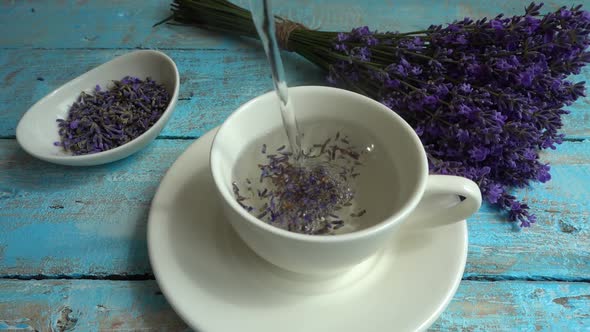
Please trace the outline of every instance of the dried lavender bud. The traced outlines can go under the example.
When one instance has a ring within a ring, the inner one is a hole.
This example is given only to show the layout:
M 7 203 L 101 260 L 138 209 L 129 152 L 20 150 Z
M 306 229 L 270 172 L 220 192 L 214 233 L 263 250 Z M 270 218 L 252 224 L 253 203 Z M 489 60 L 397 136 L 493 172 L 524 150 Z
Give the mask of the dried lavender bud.
M 298 160 L 292 160 L 290 152 L 265 155 L 267 163 L 259 165 L 261 187 L 251 197 L 244 199 L 236 182 L 232 184 L 234 196 L 240 205 L 258 218 L 276 226 L 295 232 L 307 234 L 327 234 L 345 225 L 340 211 L 345 207 L 349 207 L 355 196 L 355 192 L 350 186 L 352 179 L 359 175 L 358 166 L 363 164 L 358 161 L 360 154 L 350 146 L 342 147 L 336 145 L 326 148 L 333 138 L 329 138 L 322 144 L 314 144 L 311 149 Z M 339 151 L 343 160 L 337 164 L 332 161 L 333 151 Z M 362 210 L 356 213 L 344 215 L 348 217 L 359 218 L 367 211 Z M 263 144 L 261 153 L 265 154 L 267 144 Z M 276 150 L 281 151 L 286 147 L 282 146 Z M 251 184 L 250 180 L 246 178 L 245 183 Z M 243 201 L 247 201 L 254 206 L 247 205 Z
M 53 143 L 74 155 L 81 155 L 106 151 L 124 144 L 141 135 L 156 123 L 170 103 L 170 95 L 164 87 L 149 78 L 143 80 L 127 76 L 119 81 L 114 81 L 112 86 L 104 92 L 98 84 L 91 95 L 83 91 L 68 112 L 67 119 L 57 119 L 59 136 L 61 141 Z

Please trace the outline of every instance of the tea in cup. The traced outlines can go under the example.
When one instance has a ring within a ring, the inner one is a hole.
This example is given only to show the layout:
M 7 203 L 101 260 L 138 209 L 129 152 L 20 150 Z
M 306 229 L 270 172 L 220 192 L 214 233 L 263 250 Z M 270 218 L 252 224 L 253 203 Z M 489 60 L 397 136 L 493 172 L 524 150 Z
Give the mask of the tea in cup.
M 403 224 L 428 227 L 461 221 L 475 213 L 481 205 L 481 194 L 477 185 L 467 178 L 445 175 L 429 175 L 426 154 L 417 134 L 401 117 L 383 105 L 369 98 L 347 90 L 317 86 L 303 86 L 289 89 L 303 136 L 303 155 L 294 157 L 285 145 L 288 141 L 282 123 L 277 95 L 271 92 L 255 98 L 239 108 L 218 129 L 211 148 L 211 171 L 217 191 L 223 202 L 224 214 L 242 240 L 258 255 L 274 265 L 289 271 L 311 275 L 329 275 L 341 273 L 362 262 L 386 246 Z M 461 196 L 455 205 L 428 204 L 434 196 Z

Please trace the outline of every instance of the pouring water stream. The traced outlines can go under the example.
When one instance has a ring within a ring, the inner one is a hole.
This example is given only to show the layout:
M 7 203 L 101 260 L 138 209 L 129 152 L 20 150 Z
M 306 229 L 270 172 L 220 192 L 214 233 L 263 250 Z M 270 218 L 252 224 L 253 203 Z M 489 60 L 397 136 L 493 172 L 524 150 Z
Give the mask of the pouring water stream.
M 270 0 L 250 0 L 251 11 L 253 20 L 261 40 L 271 68 L 274 87 L 279 99 L 280 109 L 283 123 L 289 142 L 295 160 L 299 160 L 302 151 L 301 142 L 301 136 L 298 125 L 293 104 L 289 98 L 287 85 L 282 61 L 280 56 L 280 52 L 276 38 L 274 16 L 271 9 Z

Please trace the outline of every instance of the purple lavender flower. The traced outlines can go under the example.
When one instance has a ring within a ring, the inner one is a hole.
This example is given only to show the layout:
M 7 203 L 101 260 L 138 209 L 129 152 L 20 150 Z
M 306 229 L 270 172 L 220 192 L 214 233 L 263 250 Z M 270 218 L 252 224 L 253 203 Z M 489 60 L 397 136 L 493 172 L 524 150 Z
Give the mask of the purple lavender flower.
M 494 19 L 490 21 L 490 26 L 494 29 L 500 31 L 504 29 L 502 21 L 498 19 Z
M 590 13 L 581 10 L 581 6 L 563 7 L 551 13 L 541 15 L 542 4 L 531 3 L 522 15 L 508 18 L 500 14 L 490 20 L 465 18 L 447 25 L 433 25 L 424 30 L 412 32 L 375 32 L 366 27 L 358 27 L 348 33 L 312 30 L 297 26 L 285 39 L 282 47 L 299 54 L 327 71 L 329 83 L 361 93 L 381 102 L 403 117 L 415 129 L 427 151 L 432 173 L 463 175 L 476 181 L 489 202 L 507 211 L 509 220 L 520 222 L 521 226 L 531 226 L 536 220 L 526 206 L 509 194 L 512 188 L 526 187 L 531 181 L 548 181 L 549 167 L 539 162 L 538 151 L 554 147 L 563 141 L 561 117 L 568 112 L 562 108 L 584 95 L 584 84 L 568 82 L 568 75 L 579 73 L 582 67 L 590 61 L 590 52 L 586 51 L 590 43 Z M 224 0 L 218 1 L 231 9 L 224 20 L 203 20 L 203 17 L 218 16 L 217 10 L 193 1 L 175 1 L 174 20 L 254 38 L 255 32 L 247 18 L 247 12 Z M 293 22 L 277 17 L 277 25 L 293 27 Z
M 529 207 L 509 194 L 510 188 L 527 186 L 531 181 L 547 182 L 550 178 L 549 165 L 539 162 L 539 150 L 556 147 L 564 138 L 559 132 L 562 125 L 561 116 L 568 113 L 562 108 L 584 95 L 583 83 L 570 83 L 566 77 L 580 72 L 580 68 L 590 61 L 590 53 L 585 51 L 590 44 L 590 14 L 577 7 L 559 9 L 555 12 L 540 17 L 541 6 L 533 3 L 526 10 L 524 15 L 507 18 L 500 15 L 490 21 L 465 19 L 445 26 L 432 26 L 423 33 L 376 33 L 364 27 L 354 29 L 348 34 L 339 34 L 337 42 L 357 50 L 349 53 L 341 51 L 342 45 L 334 51 L 349 59 L 336 58 L 329 68 L 329 82 L 357 91 L 378 100 L 399 114 L 415 128 L 428 153 L 431 171 L 435 173 L 465 176 L 479 183 L 483 194 L 488 202 L 508 211 L 508 220 L 520 222 L 520 226 L 527 227 L 536 222 L 535 216 L 529 213 Z

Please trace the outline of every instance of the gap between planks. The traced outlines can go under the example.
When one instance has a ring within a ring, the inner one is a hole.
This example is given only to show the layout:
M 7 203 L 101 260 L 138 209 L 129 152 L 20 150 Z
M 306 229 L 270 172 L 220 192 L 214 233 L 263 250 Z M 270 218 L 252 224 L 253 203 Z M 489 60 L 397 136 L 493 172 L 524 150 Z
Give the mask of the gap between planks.
M 150 273 L 145 274 L 120 274 L 98 275 L 45 275 L 41 274 L 33 275 L 0 275 L 0 280 L 19 280 L 23 281 L 38 280 L 91 280 L 124 281 L 142 281 L 155 280 L 155 276 Z M 539 276 L 518 277 L 508 276 L 479 275 L 469 276 L 463 276 L 462 281 L 487 282 L 508 282 L 515 281 L 538 282 L 559 282 L 582 283 L 590 283 L 590 277 L 560 278 L 555 278 Z

